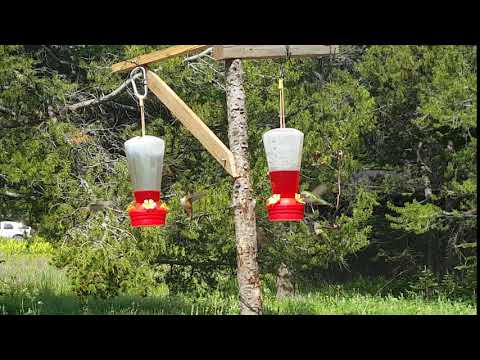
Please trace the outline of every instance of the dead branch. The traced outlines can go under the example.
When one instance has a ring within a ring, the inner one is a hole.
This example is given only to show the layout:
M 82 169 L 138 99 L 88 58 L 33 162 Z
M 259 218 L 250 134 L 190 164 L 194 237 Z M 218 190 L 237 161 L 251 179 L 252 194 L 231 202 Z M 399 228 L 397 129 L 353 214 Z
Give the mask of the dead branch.
M 214 49 L 211 47 L 207 49 L 196 55 L 195 55 L 185 58 L 184 62 L 188 62 L 196 60 L 207 55 L 210 55 Z
M 102 97 L 81 102 L 71 105 L 66 106 L 63 110 L 66 111 L 75 111 L 82 108 L 101 104 L 108 101 L 112 99 L 118 95 L 134 80 L 141 76 L 141 74 L 138 74 L 132 78 L 127 80 L 115 90 L 109 94 Z
M 0 105 L 0 111 L 7 113 L 13 116 L 16 116 L 16 113 L 13 111 Z
M 234 267 L 236 264 L 223 261 L 212 261 L 198 262 L 183 260 L 173 259 L 169 259 L 160 257 L 155 260 L 155 264 L 164 265 L 169 265 L 188 266 L 204 268 L 208 268 L 225 266 L 226 267 Z
M 456 213 L 452 212 L 442 211 L 442 215 L 445 217 L 454 218 L 473 218 L 477 217 L 476 209 L 474 209 L 464 212 L 458 212 Z

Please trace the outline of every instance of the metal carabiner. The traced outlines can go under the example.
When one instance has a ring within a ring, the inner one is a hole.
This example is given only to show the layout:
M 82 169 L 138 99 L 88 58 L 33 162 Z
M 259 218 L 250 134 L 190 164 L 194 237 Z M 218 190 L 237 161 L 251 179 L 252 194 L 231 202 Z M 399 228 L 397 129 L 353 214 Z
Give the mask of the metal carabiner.
M 145 99 L 148 93 L 147 75 L 144 67 L 137 67 L 130 73 L 130 77 L 132 84 L 135 96 L 139 99 Z M 135 82 L 135 78 L 136 74 L 139 70 L 142 72 L 143 76 L 144 94 L 142 95 L 139 94 L 136 83 Z
M 138 98 L 140 107 L 141 117 L 141 128 L 142 136 L 145 136 L 145 119 L 144 104 L 144 100 L 146 97 L 148 92 L 148 88 L 146 72 L 144 67 L 136 67 L 130 74 L 130 76 L 135 95 Z M 144 93 L 143 95 L 139 94 L 135 81 L 136 73 L 140 69 L 141 73 L 142 72 L 144 80 Z

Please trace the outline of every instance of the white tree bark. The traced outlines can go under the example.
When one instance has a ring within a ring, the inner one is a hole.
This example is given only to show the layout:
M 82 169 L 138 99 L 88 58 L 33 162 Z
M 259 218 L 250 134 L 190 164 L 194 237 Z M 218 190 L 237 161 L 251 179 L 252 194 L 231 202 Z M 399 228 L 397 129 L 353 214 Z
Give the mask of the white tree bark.
M 247 118 L 245 100 L 245 94 L 243 86 L 243 70 L 241 60 L 226 60 L 226 90 L 230 149 L 233 154 L 238 175 L 235 180 L 233 194 L 233 202 L 237 256 L 237 278 L 239 287 L 240 307 L 241 315 L 262 315 L 262 303 L 257 256 L 257 242 L 255 208 L 255 201 L 252 194 L 250 179 L 250 168 L 248 154 L 248 145 Z

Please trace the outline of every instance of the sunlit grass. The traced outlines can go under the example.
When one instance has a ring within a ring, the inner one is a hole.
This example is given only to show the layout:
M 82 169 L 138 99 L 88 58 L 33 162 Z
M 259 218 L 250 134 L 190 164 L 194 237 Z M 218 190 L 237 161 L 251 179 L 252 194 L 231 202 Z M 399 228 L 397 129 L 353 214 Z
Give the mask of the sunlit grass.
M 80 299 L 71 292 L 66 275 L 61 271 L 48 264 L 48 258 L 36 256 L 13 256 L 5 257 L 0 254 L 0 258 L 6 261 L 0 265 L 0 314 L 83 314 L 128 315 L 239 315 L 238 299 L 233 286 L 231 291 L 212 290 L 206 297 L 196 297 L 189 295 L 169 295 L 164 291 L 158 291 L 157 295 L 148 297 L 129 296 L 125 295 L 106 300 L 90 298 Z M 268 315 L 282 314 L 319 315 L 443 315 L 449 314 L 462 315 L 466 314 L 473 315 L 477 313 L 475 304 L 438 298 L 426 300 L 419 297 L 383 296 L 363 291 L 355 286 L 343 286 L 326 284 L 318 289 L 305 291 L 301 294 L 285 300 L 279 301 L 275 299 L 274 289 L 265 283 L 263 290 L 264 312 Z

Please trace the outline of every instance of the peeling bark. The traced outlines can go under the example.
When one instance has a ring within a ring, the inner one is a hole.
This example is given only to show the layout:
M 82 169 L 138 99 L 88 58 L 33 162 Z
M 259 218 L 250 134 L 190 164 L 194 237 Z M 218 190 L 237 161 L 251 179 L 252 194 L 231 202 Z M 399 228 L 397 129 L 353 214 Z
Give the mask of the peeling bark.
M 250 178 L 250 168 L 248 156 L 248 143 L 247 120 L 245 100 L 245 94 L 243 86 L 243 70 L 241 60 L 236 59 L 226 61 L 226 87 L 227 107 L 229 130 L 228 130 L 230 149 L 233 154 L 238 175 L 234 182 L 233 197 L 233 202 L 235 229 L 237 257 L 237 277 L 239 289 L 241 315 L 262 315 L 262 303 L 257 256 L 257 242 L 255 208 L 255 201 L 252 194 Z

